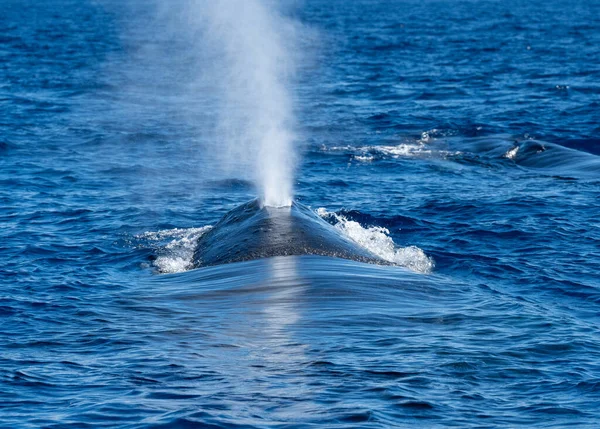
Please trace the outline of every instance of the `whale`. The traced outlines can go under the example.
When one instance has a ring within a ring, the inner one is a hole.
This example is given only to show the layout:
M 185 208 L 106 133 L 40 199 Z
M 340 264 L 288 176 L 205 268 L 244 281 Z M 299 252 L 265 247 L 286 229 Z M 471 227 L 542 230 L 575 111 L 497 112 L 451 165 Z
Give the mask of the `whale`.
M 372 253 L 347 237 L 340 231 L 317 215 L 313 210 L 296 201 L 285 207 L 272 207 L 263 205 L 259 199 L 254 199 L 231 210 L 208 231 L 199 237 L 194 253 L 193 262 L 194 268 L 239 262 L 278 256 L 307 255 L 316 255 L 346 259 L 362 262 L 383 265 L 391 264 Z

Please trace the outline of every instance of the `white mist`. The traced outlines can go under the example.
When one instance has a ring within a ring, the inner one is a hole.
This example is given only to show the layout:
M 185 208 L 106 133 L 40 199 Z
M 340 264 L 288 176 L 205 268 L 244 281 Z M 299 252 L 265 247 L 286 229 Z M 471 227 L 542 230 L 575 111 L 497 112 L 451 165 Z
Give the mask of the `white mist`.
M 209 32 L 205 33 L 219 68 L 216 81 L 221 95 L 216 139 L 226 151 L 228 157 L 233 157 L 231 165 L 246 165 L 252 169 L 251 175 L 256 183 L 264 205 L 279 207 L 291 205 L 293 193 L 293 179 L 295 163 L 293 142 L 295 138 L 294 119 L 290 89 L 291 82 L 295 69 L 295 36 L 297 24 L 281 15 L 275 2 L 264 0 L 221 0 L 204 4 Z

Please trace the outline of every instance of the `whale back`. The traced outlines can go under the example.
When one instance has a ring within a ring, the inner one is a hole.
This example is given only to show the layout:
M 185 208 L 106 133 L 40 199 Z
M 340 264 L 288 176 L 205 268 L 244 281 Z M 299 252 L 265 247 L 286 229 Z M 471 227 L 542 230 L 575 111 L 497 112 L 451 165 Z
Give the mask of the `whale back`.
M 200 237 L 194 255 L 194 263 L 195 267 L 223 264 L 276 256 L 299 255 L 317 255 L 335 257 L 379 264 L 388 264 L 386 262 L 351 240 L 304 205 L 294 202 L 288 207 L 263 207 L 258 200 L 253 200 L 230 211 L 210 230 Z

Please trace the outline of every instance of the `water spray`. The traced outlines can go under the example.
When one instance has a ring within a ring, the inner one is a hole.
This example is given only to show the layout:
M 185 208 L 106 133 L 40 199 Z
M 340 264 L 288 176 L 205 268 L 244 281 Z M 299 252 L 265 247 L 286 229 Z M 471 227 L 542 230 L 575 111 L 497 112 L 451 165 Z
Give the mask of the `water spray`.
M 221 79 L 222 103 L 220 111 L 217 138 L 223 142 L 230 156 L 243 157 L 253 171 L 252 176 L 258 187 L 262 204 L 277 207 L 290 206 L 294 190 L 292 185 L 295 162 L 293 142 L 295 138 L 293 109 L 289 87 L 296 67 L 293 53 L 296 24 L 282 15 L 274 2 L 265 0 L 222 0 L 207 4 L 210 42 L 218 56 L 221 49 L 223 71 L 220 70 Z

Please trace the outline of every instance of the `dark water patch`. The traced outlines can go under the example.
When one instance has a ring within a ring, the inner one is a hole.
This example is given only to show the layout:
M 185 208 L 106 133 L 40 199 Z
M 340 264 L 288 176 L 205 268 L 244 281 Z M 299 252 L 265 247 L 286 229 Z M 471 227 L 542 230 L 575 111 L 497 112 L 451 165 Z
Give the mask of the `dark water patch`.
M 405 402 L 402 402 L 397 405 L 403 408 L 408 408 L 416 411 L 421 410 L 429 410 L 434 408 L 434 406 L 426 402 L 419 402 L 409 401 Z
M 252 191 L 256 189 L 255 185 L 251 181 L 240 179 L 233 178 L 231 179 L 225 179 L 213 181 L 208 182 L 207 185 L 210 187 L 220 191 L 230 191 L 234 192 L 239 191 Z

